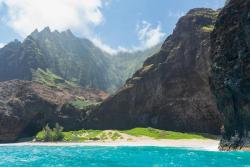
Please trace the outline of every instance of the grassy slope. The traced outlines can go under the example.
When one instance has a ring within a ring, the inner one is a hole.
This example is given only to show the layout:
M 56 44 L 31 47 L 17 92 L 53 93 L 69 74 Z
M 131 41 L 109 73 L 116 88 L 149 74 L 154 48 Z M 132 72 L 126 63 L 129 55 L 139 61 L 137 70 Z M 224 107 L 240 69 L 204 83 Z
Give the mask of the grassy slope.
M 79 88 L 79 85 L 71 81 L 64 80 L 64 79 L 58 76 L 49 70 L 50 69 L 44 70 L 43 70 L 39 68 L 35 71 L 33 71 L 33 79 L 32 77 L 33 82 L 35 82 L 46 86 L 52 88 L 62 89 L 66 89 L 70 90 L 75 88 Z M 86 100 L 82 97 L 80 97 L 76 99 L 69 102 L 68 103 L 75 108 L 76 108 L 80 110 L 87 110 L 99 104 L 100 103 L 98 103 L 94 101 Z M 1 107 L 1 102 L 0 105 Z
M 130 135 L 139 137 L 140 136 L 145 136 L 150 137 L 156 139 L 204 139 L 206 138 L 201 135 L 186 133 L 177 132 L 169 131 L 160 130 L 151 128 L 136 128 L 134 129 L 128 130 L 123 132 Z
M 49 87 L 56 88 L 73 88 L 79 86 L 74 83 L 70 81 L 65 80 L 62 78 L 56 75 L 49 70 L 48 69 L 45 71 L 39 68 L 35 71 L 33 71 L 32 78 L 33 81 L 47 86 Z
M 75 108 L 82 110 L 86 110 L 90 109 L 95 106 L 99 104 L 100 103 L 93 102 L 88 100 L 82 99 L 77 99 L 75 100 L 70 102 L 69 104 L 73 106 Z
M 160 50 L 162 44 L 158 44 L 158 45 L 143 51 L 131 52 L 133 53 L 126 52 L 122 52 L 120 53 L 116 56 L 112 58 L 113 63 L 114 63 L 117 70 L 121 77 L 122 82 L 125 82 L 128 78 L 132 77 L 134 73 L 142 67 L 144 61 L 149 57 L 150 57 L 156 53 L 158 53 Z
M 150 128 L 133 128 L 135 129 L 121 131 L 115 130 L 104 131 L 98 130 L 82 130 L 76 131 L 62 132 L 64 133 L 64 137 L 63 141 L 68 142 L 74 142 L 95 141 L 99 141 L 112 140 L 114 141 L 119 139 L 123 139 L 122 134 L 126 134 L 135 137 L 140 137 L 144 136 L 149 137 L 155 139 L 211 139 L 211 138 L 215 139 L 217 137 L 210 135 L 197 134 L 185 133 L 177 132 L 161 130 Z M 41 140 L 42 136 L 44 135 L 43 132 L 39 132 L 36 137 L 36 138 Z

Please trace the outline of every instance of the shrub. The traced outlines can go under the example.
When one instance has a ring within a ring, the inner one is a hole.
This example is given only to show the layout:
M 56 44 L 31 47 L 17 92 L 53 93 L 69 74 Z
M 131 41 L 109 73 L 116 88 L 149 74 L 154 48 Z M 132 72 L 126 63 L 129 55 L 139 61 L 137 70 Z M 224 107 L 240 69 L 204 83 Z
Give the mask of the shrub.
M 205 25 L 207 26 L 203 26 L 202 29 L 203 32 L 212 32 L 214 29 L 214 25 Z
M 90 101 L 81 99 L 76 99 L 78 100 L 71 101 L 70 104 L 71 105 L 75 108 L 82 110 L 88 110 L 95 106 L 96 104 Z
M 44 129 L 43 132 L 44 130 L 44 141 L 53 141 L 53 132 L 50 128 L 48 124 L 47 124 Z
M 56 122 L 55 127 L 53 130 L 54 134 L 55 134 L 54 139 L 57 141 L 61 141 L 64 137 L 63 131 L 63 127 L 61 126 L 57 123 Z
M 36 140 L 39 141 L 49 142 L 58 141 L 62 141 L 64 137 L 63 131 L 63 127 L 62 127 L 57 123 L 56 123 L 54 128 L 52 129 L 50 128 L 48 124 L 43 128 L 43 130 L 36 135 Z

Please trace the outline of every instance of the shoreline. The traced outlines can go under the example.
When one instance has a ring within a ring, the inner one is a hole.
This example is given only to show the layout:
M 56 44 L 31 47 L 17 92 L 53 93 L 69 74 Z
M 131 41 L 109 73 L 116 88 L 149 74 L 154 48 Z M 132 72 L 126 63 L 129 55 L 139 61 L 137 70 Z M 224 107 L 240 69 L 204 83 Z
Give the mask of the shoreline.
M 131 141 L 109 141 L 105 142 L 99 141 L 79 142 L 80 143 L 72 142 L 24 142 L 16 143 L 0 144 L 0 147 L 5 146 L 56 146 L 60 147 L 69 146 L 78 146 L 80 147 L 89 146 L 120 147 L 145 147 L 149 146 L 156 147 L 164 147 L 181 148 L 185 148 L 198 150 L 211 151 L 219 151 L 219 140 L 205 139 L 182 139 L 172 140 L 163 139 L 159 140 L 151 140 Z

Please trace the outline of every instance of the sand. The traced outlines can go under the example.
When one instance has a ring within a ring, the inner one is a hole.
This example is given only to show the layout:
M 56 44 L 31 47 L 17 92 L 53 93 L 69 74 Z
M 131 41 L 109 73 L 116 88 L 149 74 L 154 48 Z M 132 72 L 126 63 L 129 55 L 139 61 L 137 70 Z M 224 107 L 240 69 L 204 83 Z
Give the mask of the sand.
M 200 150 L 213 151 L 218 151 L 219 142 L 218 140 L 204 139 L 188 139 L 168 140 L 164 139 L 160 140 L 158 140 L 147 138 L 137 138 L 137 140 L 129 141 L 120 140 L 114 141 L 94 141 L 78 143 L 68 142 L 42 142 L 44 143 L 38 142 L 26 142 L 7 144 L 0 144 L 0 146 L 108 146 L 112 147 L 125 146 L 145 146 L 166 147 L 170 147 L 187 148 Z

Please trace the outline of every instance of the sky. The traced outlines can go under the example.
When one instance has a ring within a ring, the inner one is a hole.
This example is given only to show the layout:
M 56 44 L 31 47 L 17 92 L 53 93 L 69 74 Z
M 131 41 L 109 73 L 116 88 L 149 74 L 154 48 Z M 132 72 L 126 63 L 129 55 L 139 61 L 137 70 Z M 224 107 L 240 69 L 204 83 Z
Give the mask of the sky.
M 87 38 L 104 50 L 112 54 L 122 51 L 132 51 L 146 49 L 151 47 L 163 41 L 167 36 L 171 34 L 179 18 L 187 13 L 191 8 L 203 7 L 216 9 L 221 8 L 224 4 L 226 0 L 0 0 L 0 48 L 9 42 L 15 39 L 22 40 L 33 31 L 36 29 L 41 30 L 48 25 L 53 30 L 63 31 L 69 29 L 77 36 L 83 38 Z

